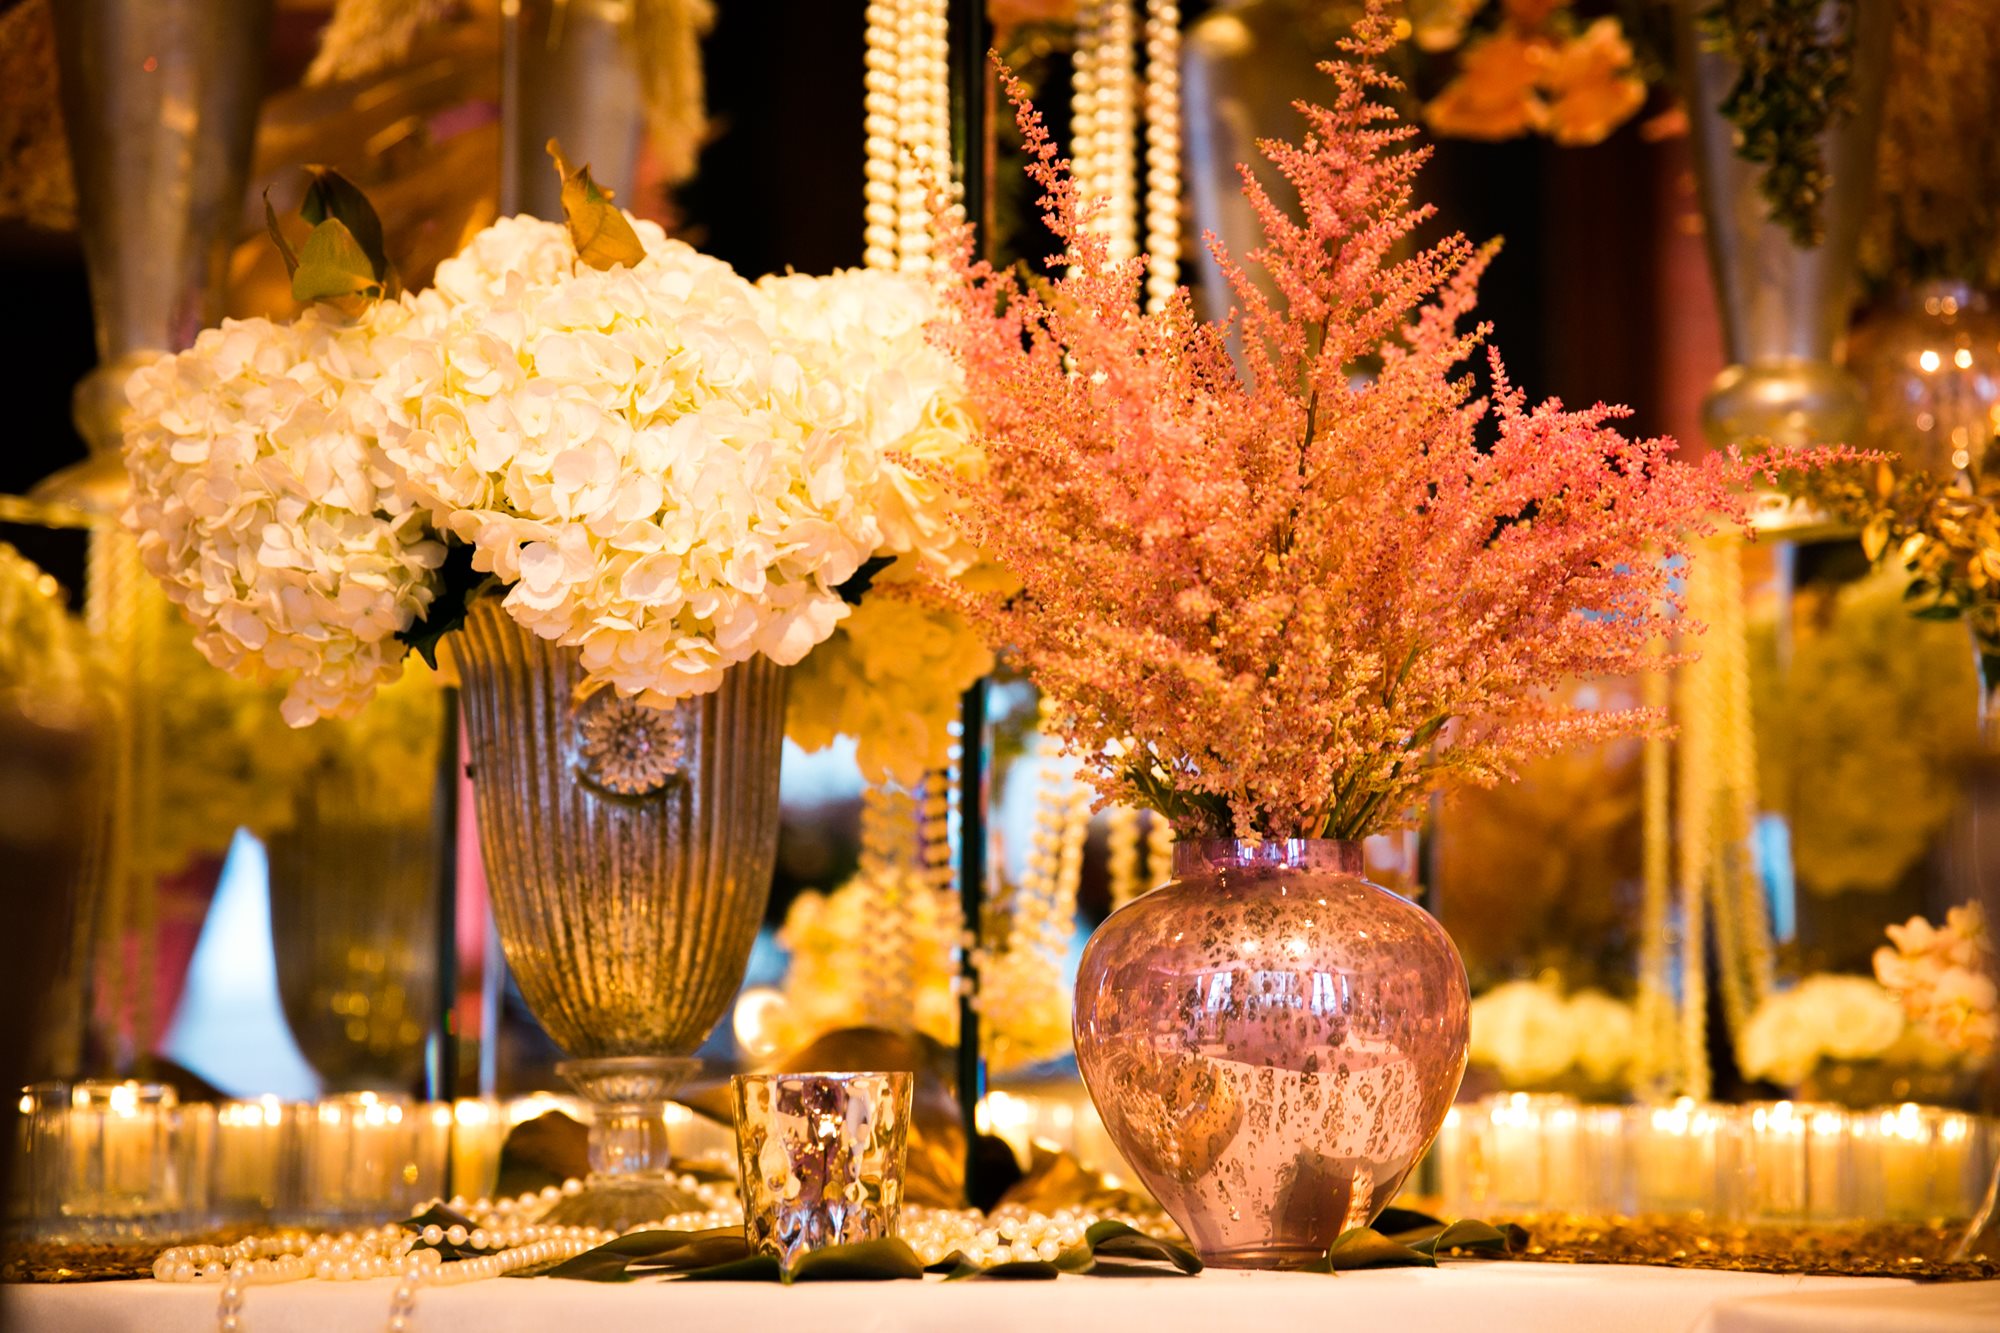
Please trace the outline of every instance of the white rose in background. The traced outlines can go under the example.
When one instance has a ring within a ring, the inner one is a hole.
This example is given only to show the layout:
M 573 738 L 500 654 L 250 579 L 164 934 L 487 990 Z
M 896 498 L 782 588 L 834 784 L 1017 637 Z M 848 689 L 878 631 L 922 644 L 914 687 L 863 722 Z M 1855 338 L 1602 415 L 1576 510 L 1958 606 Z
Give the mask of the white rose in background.
M 317 306 L 289 325 L 261 319 L 229 322 L 201 334 L 192 348 L 138 370 L 127 385 L 126 461 L 134 489 L 124 522 L 137 534 L 141 558 L 196 629 L 196 643 L 208 661 L 237 674 L 285 681 L 284 716 L 295 725 L 358 711 L 380 684 L 396 678 L 406 647 L 396 636 L 426 614 L 446 551 L 381 450 L 388 414 L 374 392 L 384 375 L 381 347 L 411 319 L 407 305 L 382 301 L 355 322 Z
M 1811 975 L 1790 990 L 1775 992 L 1765 1000 L 1744 1024 L 1738 1039 L 1738 1056 L 1745 1075 L 1792 1088 L 1804 1082 L 1824 1060 L 1848 1061 L 1874 1059 L 1891 1050 L 1903 1036 L 1906 1021 L 1893 996 L 1869 978 L 1825 973 Z
M 1574 1070 L 1593 1083 L 1611 1083 L 1624 1075 L 1632 1056 L 1636 1022 L 1631 1006 L 1601 991 L 1587 988 L 1567 997 L 1553 981 L 1537 979 L 1502 983 L 1471 1002 L 1469 1060 L 1495 1070 L 1510 1087 L 1530 1087 L 1560 1079 Z

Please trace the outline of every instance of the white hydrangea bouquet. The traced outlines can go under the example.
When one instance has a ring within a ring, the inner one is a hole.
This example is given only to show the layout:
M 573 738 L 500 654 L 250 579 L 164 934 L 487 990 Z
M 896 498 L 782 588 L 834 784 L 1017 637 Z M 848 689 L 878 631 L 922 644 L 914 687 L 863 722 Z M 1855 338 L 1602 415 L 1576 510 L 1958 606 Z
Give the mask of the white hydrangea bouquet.
M 770 279 L 760 286 L 615 207 L 606 192 L 559 161 L 567 223 L 504 218 L 475 236 L 420 295 L 400 291 L 367 201 L 330 172 L 316 176 L 303 212 L 315 229 L 295 255 L 278 236 L 306 311 L 292 323 L 233 319 L 133 376 L 125 447 L 134 493 L 126 516 L 146 564 L 195 626 L 202 653 L 220 667 L 285 683 L 284 716 L 295 725 L 356 712 L 414 648 L 429 658 L 474 597 L 493 596 L 532 633 L 578 649 L 591 683 L 655 704 L 717 689 L 727 668 L 758 654 L 791 666 L 833 635 L 876 573 L 956 577 L 973 563 L 925 466 L 972 466 L 954 367 L 923 340 L 933 301 L 917 279 L 876 273 Z

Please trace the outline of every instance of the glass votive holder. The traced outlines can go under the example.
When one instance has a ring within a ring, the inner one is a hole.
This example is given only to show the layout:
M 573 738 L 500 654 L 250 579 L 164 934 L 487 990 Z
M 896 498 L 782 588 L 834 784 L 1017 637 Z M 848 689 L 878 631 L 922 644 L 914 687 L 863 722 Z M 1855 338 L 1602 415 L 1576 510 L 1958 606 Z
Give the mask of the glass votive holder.
M 1461 1111 L 1459 1160 L 1455 1185 L 1462 1207 L 1470 1211 L 1509 1214 L 1568 1211 L 1579 1207 L 1584 1189 L 1580 1131 L 1583 1108 L 1573 1099 L 1560 1095 L 1513 1093 L 1495 1095 Z
M 1904 1104 L 1855 1114 L 1850 1134 L 1855 1216 L 1869 1220 L 1926 1222 L 1965 1217 L 1976 1207 L 1977 1166 L 1982 1157 L 1974 1120 L 1962 1113 L 1937 1107 Z
M 906 1072 L 740 1074 L 732 1079 L 738 1156 L 741 1173 L 746 1237 L 752 1251 L 774 1255 L 788 1268 L 804 1254 L 828 1246 L 888 1238 L 897 1235 L 902 1200 L 907 1131 L 912 1095 L 912 1076 Z
M 216 1221 L 225 1224 L 261 1224 L 292 1209 L 298 1192 L 299 1140 L 312 1107 L 267 1096 L 255 1099 L 223 1101 L 214 1108 L 213 1146 L 209 1154 L 209 1206 Z
M 8 1232 L 25 1238 L 41 1235 L 59 1219 L 67 1159 L 67 1126 L 70 1097 L 69 1085 L 61 1082 L 42 1082 L 23 1087 L 18 1098 L 14 1141 L 10 1148 L 14 1155 L 12 1181 L 6 1211 Z
M 1683 1098 L 1669 1105 L 1627 1108 L 1627 1148 L 1632 1160 L 1635 1212 L 1641 1214 L 1690 1215 L 1716 1219 L 1728 1219 L 1733 1206 L 1734 1154 L 1727 1108 Z
M 1777 1101 L 1749 1103 L 1735 1108 L 1730 1121 L 1735 1141 L 1735 1215 L 1747 1222 L 1790 1223 L 1837 1220 L 1846 1211 L 1845 1164 L 1848 1116 L 1839 1106 Z
M 183 1114 L 173 1089 L 165 1085 L 134 1082 L 85 1081 L 71 1085 L 65 1117 L 59 1214 L 54 1230 L 59 1238 L 80 1241 L 151 1240 L 171 1238 L 183 1229 L 200 1200 L 191 1180 L 197 1165 L 194 1139 L 200 1118 Z
M 327 1226 L 383 1223 L 408 1215 L 418 1200 L 418 1117 L 407 1096 L 360 1092 L 330 1096 L 305 1109 L 301 1131 L 301 1186 L 296 1207 L 285 1220 L 297 1224 Z

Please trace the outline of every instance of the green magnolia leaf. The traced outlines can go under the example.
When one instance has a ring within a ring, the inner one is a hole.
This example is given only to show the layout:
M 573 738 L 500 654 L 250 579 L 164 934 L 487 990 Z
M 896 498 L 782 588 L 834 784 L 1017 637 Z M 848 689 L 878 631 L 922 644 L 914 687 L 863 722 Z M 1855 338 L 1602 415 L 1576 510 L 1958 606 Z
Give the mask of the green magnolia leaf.
M 392 285 L 392 267 L 387 257 L 381 220 L 366 195 L 339 173 L 328 167 L 310 165 L 305 168 L 310 181 L 300 207 L 301 216 L 316 227 L 328 220 L 338 220 L 352 236 L 368 260 L 371 274 L 387 289 Z
M 785 1272 L 776 1257 L 765 1254 L 756 1254 L 737 1260 L 685 1272 L 673 1280 L 680 1281 L 746 1281 L 785 1282 Z
M 359 298 L 372 298 L 381 295 L 383 288 L 365 254 L 345 225 L 337 219 L 328 219 L 315 226 L 298 253 L 298 266 L 292 275 L 292 294 L 301 303 L 325 302 L 340 303 Z
M 1050 1280 L 1060 1277 L 1065 1270 L 1052 1261 L 1014 1261 L 983 1268 L 970 1260 L 961 1258 L 960 1262 L 946 1272 L 945 1281 L 954 1281 L 974 1279 L 1021 1280 Z
M 787 1282 L 922 1279 L 924 1267 L 909 1245 L 900 1239 L 891 1238 L 830 1247 L 804 1254 L 793 1267 L 787 1278 Z
M 644 248 L 630 222 L 615 205 L 613 192 L 598 185 L 590 176 L 588 164 L 571 172 L 555 139 L 551 138 L 545 146 L 562 181 L 561 202 L 570 235 L 579 260 L 599 270 L 638 264 L 644 257 Z
M 1469 1251 L 1495 1253 L 1504 1256 L 1517 1247 L 1517 1239 L 1507 1231 L 1475 1219 L 1462 1219 L 1445 1228 L 1428 1242 L 1431 1254 L 1454 1251 Z M 1524 1237 L 1517 1226 L 1510 1229 Z
M 441 587 L 424 617 L 396 635 L 409 649 L 418 653 L 430 667 L 437 669 L 437 649 L 443 637 L 463 625 L 471 600 L 501 586 L 495 577 L 473 569 L 473 548 L 465 543 L 448 542 L 446 558 L 440 569 Z
M 264 196 L 265 217 L 268 231 L 286 266 L 288 278 L 295 276 L 299 266 L 300 260 L 281 230 L 275 210 L 269 198 L 269 190 L 265 189 Z
M 1093 1224 L 1085 1233 L 1085 1244 L 1095 1258 L 1111 1257 L 1167 1262 L 1185 1274 L 1199 1273 L 1205 1265 L 1193 1252 L 1177 1244 L 1147 1235 L 1125 1223 L 1113 1220 L 1104 1220 Z
M 1370 1228 L 1361 1227 L 1349 1230 L 1337 1238 L 1329 1248 L 1326 1258 L 1327 1270 L 1335 1272 L 1387 1267 L 1420 1266 L 1435 1267 L 1436 1261 L 1431 1254 L 1394 1240 Z
M 1447 1226 L 1444 1220 L 1416 1210 L 1391 1206 L 1385 1209 L 1377 1216 L 1372 1225 L 1374 1229 L 1392 1238 L 1408 1242 L 1411 1232 L 1420 1235 L 1442 1230 Z
M 546 1276 L 594 1281 L 630 1281 L 644 1274 L 717 1267 L 742 1261 L 749 1256 L 743 1230 L 734 1227 L 691 1232 L 662 1230 L 629 1233 L 548 1269 Z
M 864 561 L 849 578 L 835 589 L 848 606 L 857 606 L 870 590 L 876 577 L 893 563 L 893 557 L 877 556 Z

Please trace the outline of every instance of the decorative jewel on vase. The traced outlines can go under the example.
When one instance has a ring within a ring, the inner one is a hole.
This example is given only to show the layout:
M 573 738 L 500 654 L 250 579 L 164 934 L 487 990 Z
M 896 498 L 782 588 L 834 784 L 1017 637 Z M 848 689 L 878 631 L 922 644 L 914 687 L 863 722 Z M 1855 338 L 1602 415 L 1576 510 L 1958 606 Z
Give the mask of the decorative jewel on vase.
M 576 773 L 586 783 L 612 796 L 639 797 L 654 795 L 683 774 L 689 750 L 685 729 L 690 710 L 675 702 L 662 706 L 643 704 L 601 687 L 587 694 L 573 706 L 572 743 Z

